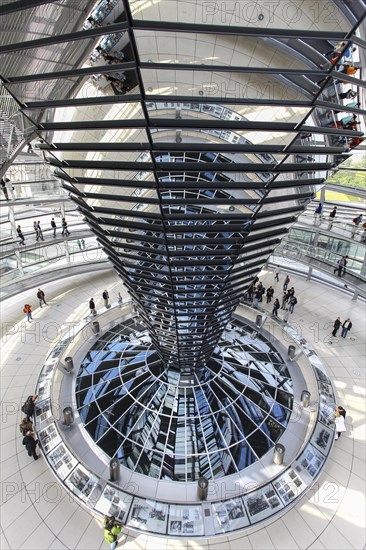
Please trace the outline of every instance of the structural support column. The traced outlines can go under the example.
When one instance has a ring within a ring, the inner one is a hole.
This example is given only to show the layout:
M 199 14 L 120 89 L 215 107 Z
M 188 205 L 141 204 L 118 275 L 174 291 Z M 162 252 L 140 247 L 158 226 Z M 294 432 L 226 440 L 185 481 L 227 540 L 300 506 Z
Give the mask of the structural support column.
M 20 252 L 19 250 L 15 250 L 15 255 L 17 262 L 17 266 L 21 276 L 24 276 L 24 271 L 20 254 Z

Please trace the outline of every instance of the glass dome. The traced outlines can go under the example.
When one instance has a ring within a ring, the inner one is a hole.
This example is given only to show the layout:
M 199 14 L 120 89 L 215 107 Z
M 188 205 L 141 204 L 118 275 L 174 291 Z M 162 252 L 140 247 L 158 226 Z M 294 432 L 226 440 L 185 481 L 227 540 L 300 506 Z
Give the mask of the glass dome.
M 292 383 L 288 369 L 278 351 L 263 336 L 253 335 L 253 329 L 242 321 L 233 321 L 205 366 L 186 375 L 177 368 L 166 368 L 152 344 L 145 328 L 138 320 L 132 319 L 114 327 L 95 343 L 81 362 L 76 384 L 76 398 L 79 415 L 86 429 L 97 445 L 111 457 L 117 457 L 124 466 L 153 478 L 177 481 L 194 481 L 203 476 L 209 479 L 216 479 L 242 470 L 258 460 L 271 449 L 285 431 L 292 410 L 293 396 Z

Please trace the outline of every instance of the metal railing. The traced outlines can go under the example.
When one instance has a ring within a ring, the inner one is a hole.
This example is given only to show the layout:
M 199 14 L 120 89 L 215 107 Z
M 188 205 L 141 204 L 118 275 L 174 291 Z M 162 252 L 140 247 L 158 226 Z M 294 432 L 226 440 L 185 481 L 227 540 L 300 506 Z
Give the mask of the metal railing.
M 30 120 L 20 111 L 20 107 L 17 102 L 0 82 L 0 168 L 10 159 L 16 150 L 26 143 L 27 136 L 33 130 L 33 126 Z

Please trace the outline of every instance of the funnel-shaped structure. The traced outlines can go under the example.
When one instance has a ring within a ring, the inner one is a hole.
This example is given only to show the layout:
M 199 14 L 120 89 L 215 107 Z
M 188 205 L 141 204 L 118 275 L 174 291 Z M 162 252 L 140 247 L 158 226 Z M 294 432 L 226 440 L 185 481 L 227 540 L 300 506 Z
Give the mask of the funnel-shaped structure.
M 38 146 L 78 205 L 128 289 L 164 364 L 186 373 L 205 367 L 223 330 L 244 293 L 282 237 L 329 174 L 363 135 L 354 119 L 361 110 L 356 106 L 339 106 L 341 82 L 332 65 L 325 62 L 328 49 L 346 49 L 364 16 L 338 14 L 346 31 L 339 31 L 339 24 L 324 22 L 321 32 L 294 28 L 277 18 L 278 29 L 267 13 L 257 14 L 260 25 L 247 22 L 242 12 L 235 15 L 235 25 L 210 2 L 162 2 L 152 5 L 123 0 L 97 4 L 89 14 L 89 2 L 80 3 L 77 18 L 72 1 L 56 7 L 46 2 L 44 8 L 50 21 L 50 35 L 38 40 L 18 29 L 16 41 L 2 46 L 5 86 L 22 107 L 41 139 Z M 22 11 L 23 28 L 27 29 L 39 14 L 37 6 Z M 9 28 L 15 25 L 18 3 L 6 5 Z M 349 110 L 349 125 L 334 119 L 336 111 Z M 345 73 L 342 79 L 354 86 L 362 81 Z M 31 59 L 30 67 L 19 53 L 24 50 Z

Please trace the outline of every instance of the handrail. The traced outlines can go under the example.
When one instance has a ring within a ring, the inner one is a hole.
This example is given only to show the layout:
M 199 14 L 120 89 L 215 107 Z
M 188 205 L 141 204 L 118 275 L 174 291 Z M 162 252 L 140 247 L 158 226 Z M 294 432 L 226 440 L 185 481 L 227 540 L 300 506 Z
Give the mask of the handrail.
M 89 262 L 74 264 L 68 264 L 59 269 L 49 270 L 42 272 L 38 271 L 31 275 L 21 278 L 15 279 L 13 282 L 6 286 L 1 286 L 0 301 L 13 297 L 24 291 L 30 290 L 59 279 L 63 279 L 67 277 L 82 274 L 89 274 L 95 271 L 108 270 L 112 270 L 112 266 L 107 258 L 99 260 L 96 260 Z
M 7 164 L 12 157 L 26 142 L 26 136 L 32 127 L 31 121 L 20 111 L 20 107 L 18 103 L 0 82 L 0 113 L 3 120 L 0 126 L 0 176 L 2 177 L 8 167 Z

